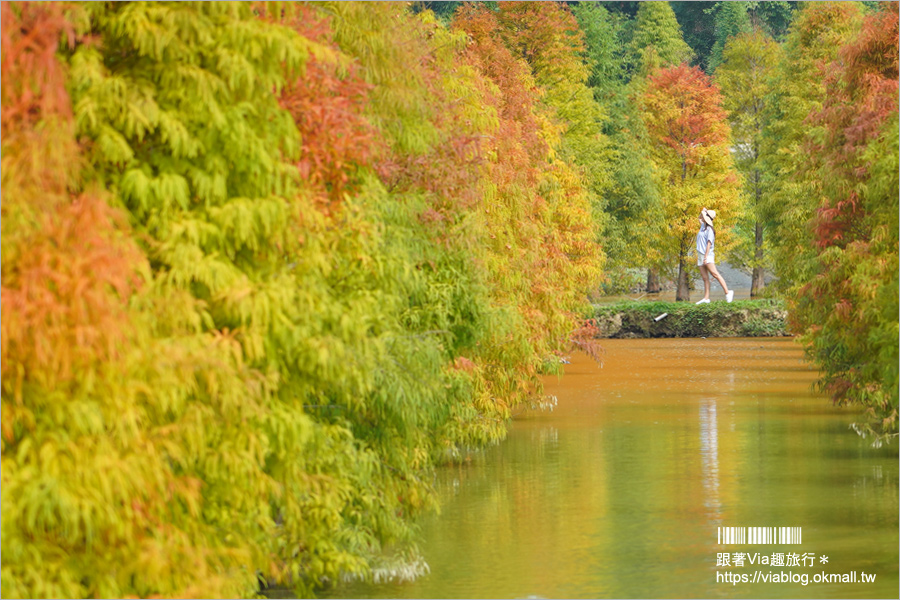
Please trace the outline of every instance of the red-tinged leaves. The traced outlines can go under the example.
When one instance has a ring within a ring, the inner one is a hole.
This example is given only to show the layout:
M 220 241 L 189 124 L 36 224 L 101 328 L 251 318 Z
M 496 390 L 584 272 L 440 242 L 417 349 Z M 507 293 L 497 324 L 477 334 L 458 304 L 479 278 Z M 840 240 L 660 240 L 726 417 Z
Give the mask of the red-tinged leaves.
M 319 193 L 328 211 L 337 208 L 345 193 L 352 192 L 354 177 L 357 169 L 371 165 L 374 155 L 380 146 L 375 130 L 363 115 L 371 86 L 360 77 L 355 66 L 351 65 L 342 73 L 338 64 L 311 57 L 303 74 L 282 90 L 280 103 L 293 116 L 301 135 L 301 154 L 297 164 L 301 177 Z M 287 19 L 287 24 L 308 39 L 334 47 L 328 19 L 320 16 L 308 5 L 299 5 L 296 14 Z
M 3 3 L 3 100 L 2 113 L 4 161 L 3 196 L 2 369 L 4 384 L 17 386 L 35 376 L 45 383 L 68 379 L 93 361 L 109 359 L 127 334 L 128 328 L 124 307 L 137 282 L 134 267 L 142 258 L 132 243 L 116 231 L 128 231 L 117 212 L 111 209 L 96 191 L 75 196 L 69 192 L 82 162 L 72 133 L 71 108 L 65 88 L 64 70 L 55 53 L 62 34 L 72 37 L 72 28 L 63 17 L 63 6 L 55 3 Z
M 562 79 L 582 76 L 586 79 L 586 73 L 581 57 L 584 47 L 583 35 L 574 16 L 567 10 L 563 10 L 556 3 L 538 2 L 500 2 L 497 14 L 502 27 L 501 34 L 507 47 L 526 60 L 535 73 L 540 74 L 541 83 L 560 84 Z
M 71 116 L 71 108 L 65 86 L 65 72 L 56 55 L 60 41 L 65 36 L 71 44 L 74 40 L 74 27 L 64 18 L 65 2 L 3 2 L 0 8 L 2 12 L 2 124 L 4 136 L 13 123 L 35 122 L 40 118 L 54 113 L 66 117 Z
M 827 45 L 839 38 L 842 34 L 836 30 L 835 24 L 843 24 L 852 22 L 859 15 L 861 8 L 859 4 L 848 2 L 833 1 L 819 3 L 815 6 L 805 9 L 803 13 L 795 18 L 792 28 L 802 24 L 798 32 L 797 40 L 801 48 L 808 49 L 814 53 L 811 58 L 818 60 L 832 52 L 835 48 Z
M 683 64 L 678 66 L 659 70 L 649 78 L 649 83 L 645 98 L 646 110 L 651 113 L 647 119 L 650 134 L 677 153 L 688 168 L 701 164 L 710 147 L 725 143 L 728 139 L 728 128 L 723 126 L 727 116 L 722 106 L 718 89 L 699 68 Z
M 898 111 L 898 16 L 896 3 L 888 3 L 886 9 L 868 17 L 856 39 L 840 50 L 841 61 L 831 64 L 826 81 L 828 92 L 825 104 L 820 112 L 812 116 L 813 122 L 825 126 L 824 141 L 810 146 L 811 155 L 818 157 L 827 173 L 823 179 L 831 192 L 828 201 L 817 210 L 815 242 L 820 249 L 833 245 L 841 246 L 859 237 L 866 238 L 867 232 L 854 226 L 864 216 L 857 189 L 857 182 L 865 181 L 869 175 L 867 165 L 859 159 L 870 143 L 882 133 L 883 122 Z
M 501 25 L 496 13 L 481 5 L 465 4 L 456 13 L 453 26 L 466 32 L 471 37 L 468 56 L 499 88 L 501 95 L 496 99 L 500 117 L 511 125 L 516 124 L 515 130 L 507 133 L 498 132 L 498 140 L 509 136 L 517 141 L 533 160 L 545 156 L 548 149 L 547 143 L 540 135 L 540 128 L 534 112 L 539 93 L 526 62 L 517 59 L 501 39 Z M 516 151 L 508 147 L 506 151 Z
M 471 360 L 463 356 L 458 356 L 455 360 L 453 364 L 454 369 L 471 373 L 476 367 L 475 363 Z
M 423 220 L 433 222 L 449 220 L 454 221 L 461 212 L 474 208 L 481 196 L 479 170 L 484 160 L 482 149 L 483 140 L 477 136 L 456 135 L 448 137 L 446 143 L 436 146 L 428 154 L 413 156 L 393 156 L 391 176 L 387 180 L 403 189 L 416 189 L 428 191 L 433 205 L 427 211 L 431 216 L 423 214 Z M 447 124 L 447 131 L 454 131 L 453 122 Z
M 552 102 L 539 102 L 562 89 L 563 79 L 579 85 L 587 76 L 578 54 L 582 41 L 574 19 L 564 8 L 552 3 L 503 3 L 496 12 L 479 5 L 465 4 L 457 11 L 453 26 L 469 34 L 469 60 L 493 81 L 499 94 L 494 103 L 500 123 L 487 150 L 491 156 L 487 171 L 495 194 L 483 209 L 490 233 L 493 270 L 499 297 L 515 305 L 528 329 L 528 344 L 546 353 L 560 333 L 568 340 L 578 304 L 576 289 L 583 292 L 595 285 L 600 254 L 583 180 L 572 166 L 554 158 L 551 150 L 558 150 L 560 141 L 550 131 L 550 122 L 558 123 L 562 131 L 573 124 L 563 120 Z
M 4 378 L 28 377 L 36 372 L 66 380 L 95 360 L 107 360 L 127 338 L 128 326 L 125 305 L 137 282 L 131 266 L 140 260 L 139 252 L 125 242 L 116 243 L 113 238 L 115 213 L 94 194 L 84 194 L 68 205 L 62 205 L 55 214 L 44 215 L 39 232 L 24 240 L 29 250 L 22 253 L 17 264 L 5 270 L 3 278 L 2 344 Z
M 431 46 L 424 41 L 434 38 L 437 33 L 435 23 L 415 22 L 414 27 L 419 30 L 409 49 L 420 54 L 415 66 L 429 101 L 428 118 L 438 140 L 425 152 L 418 153 L 406 152 L 396 145 L 379 167 L 391 189 L 426 193 L 430 206 L 421 217 L 424 223 L 443 224 L 432 231 L 441 243 L 448 243 L 452 231 L 443 225 L 458 223 L 463 215 L 477 205 L 482 196 L 484 152 L 489 134 L 482 123 L 474 123 L 475 117 L 483 117 L 472 104 L 488 93 L 485 79 L 475 72 L 469 72 L 462 78 L 454 61 L 463 61 L 462 53 L 457 51 L 448 55 L 444 49 Z M 472 88 L 466 97 L 447 88 L 449 81 Z
M 600 331 L 593 319 L 588 319 L 577 329 L 573 332 L 571 340 L 574 345 L 593 359 L 598 363 L 602 365 L 605 350 L 599 342 L 600 335 Z
M 872 76 L 889 80 L 898 80 L 898 54 L 897 50 L 900 39 L 898 35 L 898 2 L 882 2 L 881 11 L 867 19 L 856 41 L 842 49 L 841 56 L 845 63 L 846 77 L 849 85 L 854 88 L 863 87 L 872 81 Z
M 718 88 L 699 68 L 682 65 L 661 69 L 650 76 L 642 100 L 643 119 L 647 128 L 650 150 L 662 199 L 666 227 L 659 232 L 655 247 L 662 259 L 660 266 L 674 275 L 672 265 L 677 265 L 678 290 L 676 296 L 679 301 L 688 300 L 689 294 L 687 273 L 690 268 L 686 259 L 698 226 L 698 217 L 702 207 L 716 210 L 719 215 L 716 231 L 716 257 L 722 256 L 731 243 L 730 232 L 743 213 L 739 184 L 730 147 L 730 130 Z

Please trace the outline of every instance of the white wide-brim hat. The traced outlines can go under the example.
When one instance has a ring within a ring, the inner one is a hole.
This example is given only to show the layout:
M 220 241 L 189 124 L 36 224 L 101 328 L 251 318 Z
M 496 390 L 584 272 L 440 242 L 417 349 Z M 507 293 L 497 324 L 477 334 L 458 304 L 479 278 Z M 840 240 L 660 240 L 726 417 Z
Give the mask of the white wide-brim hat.
M 713 226 L 713 221 L 716 217 L 716 210 L 708 210 L 704 208 L 701 212 L 702 217 L 705 223 L 710 226 Z

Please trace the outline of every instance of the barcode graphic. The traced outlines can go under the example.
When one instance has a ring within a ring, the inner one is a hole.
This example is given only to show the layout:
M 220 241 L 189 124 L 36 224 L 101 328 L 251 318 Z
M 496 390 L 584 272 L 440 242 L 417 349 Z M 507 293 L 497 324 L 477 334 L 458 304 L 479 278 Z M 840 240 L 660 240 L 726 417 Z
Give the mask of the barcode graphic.
M 802 544 L 802 527 L 718 527 L 718 541 L 719 545 L 738 544 Z

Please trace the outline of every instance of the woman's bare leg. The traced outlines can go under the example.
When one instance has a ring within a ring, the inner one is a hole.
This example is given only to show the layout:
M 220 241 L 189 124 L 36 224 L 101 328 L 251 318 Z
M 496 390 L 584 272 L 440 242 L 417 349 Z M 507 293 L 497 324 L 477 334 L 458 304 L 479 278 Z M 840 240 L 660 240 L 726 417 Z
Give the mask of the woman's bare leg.
M 702 266 L 701 269 L 706 268 L 711 276 L 715 278 L 720 284 L 727 296 L 729 290 L 726 283 L 723 278 L 719 273 L 714 263 L 709 263 Z M 708 296 L 708 289 L 707 291 L 707 298 Z
M 707 268 L 710 265 L 700 265 L 699 268 L 704 285 L 704 295 L 703 300 L 708 300 L 710 295 L 711 286 L 710 283 L 709 272 Z

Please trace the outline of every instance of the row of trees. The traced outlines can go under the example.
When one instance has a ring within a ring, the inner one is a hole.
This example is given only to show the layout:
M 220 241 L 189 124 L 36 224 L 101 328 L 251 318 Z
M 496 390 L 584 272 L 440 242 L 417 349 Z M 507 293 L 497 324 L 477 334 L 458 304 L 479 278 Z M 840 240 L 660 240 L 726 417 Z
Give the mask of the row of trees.
M 718 249 L 759 270 L 773 268 L 792 303 L 792 313 L 838 399 L 864 402 L 873 415 L 866 431 L 890 436 L 897 428 L 897 169 L 896 2 L 873 9 L 851 3 L 813 3 L 798 10 L 782 44 L 784 12 L 749 3 L 745 10 L 716 4 L 717 44 L 698 67 L 668 2 L 639 3 L 633 16 L 592 3 L 464 3 L 439 19 L 420 4 L 334 3 L 3 3 L 2 38 L 2 436 L 3 592 L 9 596 L 246 596 L 265 579 L 291 584 L 304 593 L 346 574 L 366 576 L 389 560 L 415 565 L 412 517 L 433 507 L 432 466 L 502 437 L 512 408 L 541 399 L 538 374 L 558 368 L 558 354 L 574 344 L 595 352 L 589 327 L 577 328 L 589 293 L 642 267 L 678 282 L 678 297 L 688 299 L 689 251 L 701 205 L 721 211 Z
M 898 436 L 898 244 L 898 4 L 890 1 L 872 13 L 856 3 L 827 3 L 808 7 L 798 17 L 785 44 L 785 54 L 796 59 L 777 68 L 771 101 L 762 130 L 763 181 L 768 180 L 768 217 L 775 243 L 771 245 L 795 326 L 823 374 L 822 385 L 837 401 L 862 404 L 868 417 L 854 426 L 862 435 L 875 434 L 877 444 Z
M 637 265 L 651 266 L 647 287 L 653 291 L 657 271 L 677 282 L 677 299 L 689 298 L 685 258 L 700 205 L 717 208 L 730 225 L 716 241 L 731 263 L 752 270 L 752 296 L 764 293 L 766 271 L 778 277 L 775 292 L 787 298 L 794 326 L 823 373 L 822 384 L 838 402 L 860 403 L 868 417 L 854 426 L 863 434 L 875 434 L 877 443 L 897 435 L 898 378 L 897 221 L 897 3 L 767 3 L 747 2 L 679 3 L 623 3 L 581 3 L 573 8 L 587 39 L 586 61 L 593 67 L 590 81 L 598 101 L 611 114 L 606 127 L 615 156 L 609 206 L 611 215 L 628 213 L 617 230 L 615 217 L 607 234 L 620 242 L 605 242 L 611 269 Z
M 863 435 L 874 434 L 877 444 L 897 436 L 898 378 L 898 241 L 897 127 L 898 99 L 898 3 L 888 1 L 872 7 L 853 2 L 811 3 L 798 10 L 781 45 L 757 27 L 729 38 L 714 76 L 720 85 L 732 125 L 736 162 L 744 180 L 748 207 L 738 262 L 752 266 L 754 291 L 762 288 L 762 270 L 770 270 L 778 277 L 777 292 L 787 299 L 793 325 L 822 372 L 821 386 L 838 402 L 858 403 L 865 408 L 865 419 L 853 426 Z
M 590 97 L 575 18 L 556 5 L 510 5 L 497 12 L 469 6 L 450 28 L 395 3 L 131 3 L 3 3 L 2 463 L 3 594 L 10 597 L 249 596 L 264 579 L 293 585 L 301 593 L 347 574 L 365 576 L 377 568 L 415 564 L 412 517 L 434 506 L 432 467 L 474 446 L 502 439 L 512 407 L 540 399 L 539 372 L 555 369 L 571 343 L 592 349 L 587 333 L 574 332 L 603 266 L 597 226 L 608 168 L 592 148 L 604 145 L 599 108 Z

